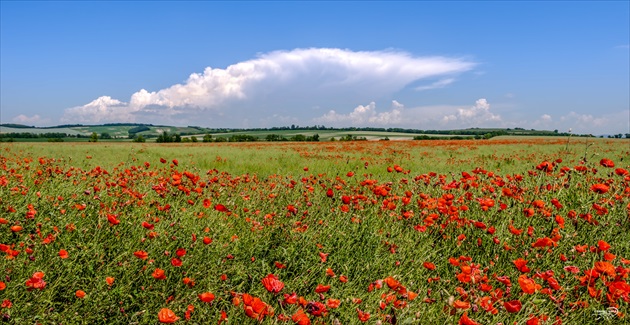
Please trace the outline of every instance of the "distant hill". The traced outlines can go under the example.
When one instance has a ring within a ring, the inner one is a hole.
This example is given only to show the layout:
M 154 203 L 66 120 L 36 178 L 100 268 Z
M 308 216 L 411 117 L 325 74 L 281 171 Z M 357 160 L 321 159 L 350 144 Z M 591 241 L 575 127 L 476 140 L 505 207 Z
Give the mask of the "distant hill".
M 451 138 L 460 139 L 466 138 L 483 139 L 504 135 L 521 136 L 593 136 L 560 133 L 556 130 L 552 131 L 517 128 L 475 128 L 448 130 L 426 130 L 395 128 L 358 127 L 336 128 L 321 126 L 291 126 L 247 129 L 211 128 L 192 126 L 185 127 L 136 123 L 106 123 L 108 124 L 90 125 L 75 124 L 46 127 L 37 127 L 18 124 L 0 124 L 0 138 L 57 138 L 65 136 L 71 138 L 88 138 L 95 132 L 101 139 L 126 140 L 141 136 L 145 139 L 158 139 L 162 134 L 178 135 L 180 139 L 186 140 L 193 137 L 200 141 L 208 133 L 213 140 L 228 141 L 253 141 L 257 140 L 266 141 L 302 141 L 317 135 L 317 139 L 323 141 L 334 140 L 409 140 L 414 139 L 423 140 Z

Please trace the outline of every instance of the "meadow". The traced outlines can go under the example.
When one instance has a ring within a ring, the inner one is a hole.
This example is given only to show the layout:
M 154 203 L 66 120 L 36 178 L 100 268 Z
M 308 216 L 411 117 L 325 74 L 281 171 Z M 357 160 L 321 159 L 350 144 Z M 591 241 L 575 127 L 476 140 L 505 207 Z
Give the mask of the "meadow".
M 497 137 L 489 140 L 367 141 L 305 143 L 186 143 L 171 144 L 106 142 L 88 143 L 1 143 L 0 151 L 0 318 L 12 324 L 363 324 L 624 324 L 629 322 L 630 284 L 630 140 Z

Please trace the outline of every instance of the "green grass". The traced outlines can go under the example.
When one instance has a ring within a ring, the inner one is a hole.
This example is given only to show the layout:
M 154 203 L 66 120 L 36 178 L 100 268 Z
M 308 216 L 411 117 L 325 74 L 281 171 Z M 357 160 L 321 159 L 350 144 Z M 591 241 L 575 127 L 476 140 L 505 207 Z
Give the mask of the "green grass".
M 194 305 L 190 323 L 216 323 L 224 310 L 231 324 L 257 324 L 231 298 L 248 294 L 262 299 L 274 309 L 274 315 L 263 318 L 263 324 L 283 324 L 278 315 L 292 316 L 300 307 L 280 303 L 284 294 L 296 293 L 310 303 L 339 298 L 341 305 L 321 317 L 309 316 L 314 323 L 359 324 L 356 308 L 371 313 L 370 325 L 395 315 L 399 324 L 457 324 L 465 310 L 451 308 L 453 299 L 476 305 L 465 312 L 480 324 L 524 324 L 531 316 L 559 318 L 566 324 L 600 324 L 594 313 L 612 306 L 605 296 L 610 278 L 593 282 L 604 296 L 594 299 L 576 277 L 602 259 L 603 253 L 575 251 L 577 245 L 597 246 L 598 239 L 608 242 L 615 257 L 611 262 L 620 271 L 630 267 L 621 260 L 630 258 L 629 180 L 598 164 L 603 157 L 613 160 L 618 168 L 628 168 L 630 142 L 624 140 L 584 139 L 567 143 L 561 139 L 535 138 L 517 140 L 500 138 L 487 141 L 397 141 L 381 142 L 150 144 L 110 142 L 86 143 L 3 143 L 0 156 L 0 218 L 0 243 L 20 252 L 15 259 L 1 258 L 0 269 L 6 289 L 0 292 L 0 300 L 9 299 L 13 307 L 0 309 L 0 314 L 13 323 L 71 324 L 120 323 L 156 324 L 161 308 L 169 308 L 183 320 L 187 305 Z M 479 283 L 462 283 L 456 276 L 463 271 L 448 261 L 462 256 L 470 258 L 480 280 L 507 296 L 495 302 L 496 316 L 483 310 L 479 300 L 491 294 L 480 289 Z M 548 290 L 550 285 L 535 274 L 551 270 L 562 288 L 550 293 L 524 294 L 516 279 L 521 275 L 512 262 L 518 258 L 526 259 L 531 270 L 527 275 Z M 369 285 L 391 276 L 419 297 L 411 300 L 387 287 L 368 291 Z M 273 273 L 286 285 L 278 295 L 267 291 L 260 280 Z M 45 273 L 45 289 L 27 291 L 26 280 L 39 270 Z M 533 248 L 535 240 L 552 235 L 556 228 L 561 236 L 555 247 Z M 519 299 L 524 307 L 518 313 L 507 313 L 502 302 Z M 542 162 L 562 159 L 549 175 L 534 168 Z M 407 306 L 379 308 L 388 293 Z M 545 206 L 528 219 L 522 211 L 541 199 Z M 178 248 L 187 249 L 180 268 L 170 264 Z M 217 298 L 212 304 L 202 303 L 196 296 L 203 292 L 213 292 Z M 610 190 L 602 195 L 589 190 L 595 183 L 609 183 Z M 495 276 L 508 276 L 512 283 L 509 296 Z M 157 268 L 165 269 L 166 280 L 155 280 L 150 274 Z M 491 198 L 496 205 L 485 211 L 478 201 Z M 331 285 L 330 291 L 320 295 L 314 291 L 318 284 Z M 619 298 L 617 308 L 627 314 L 628 302 Z M 476 221 L 495 228 L 494 234 L 474 225 Z M 581 273 L 574 275 L 565 271 L 564 266 L 577 266 Z M 132 254 L 141 249 L 150 256 L 142 261 Z M 504 187 L 519 193 L 512 198 L 501 194 Z M 596 214 L 593 203 L 608 208 L 605 214 Z M 525 231 L 517 236 L 509 232 L 510 225 Z M 71 257 L 62 260 L 57 252 L 65 248 Z M 120 224 L 111 225 L 106 215 L 115 215 Z M 554 215 L 565 218 L 564 228 L 559 227 Z M 77 289 L 87 292 L 83 300 L 74 296 Z M 38 213 L 27 219 L 29 203 Z M 598 225 L 585 221 L 585 213 L 590 213 Z M 384 196 L 377 194 L 379 185 L 389 188 Z M 435 271 L 424 268 L 423 262 L 435 263 Z M 588 302 L 588 307 L 570 307 L 578 301 Z M 550 202 L 555 197 L 563 206 L 555 209 Z M 213 207 L 222 204 L 231 212 L 220 212 Z M 186 277 L 194 279 L 194 287 L 181 282 Z M 24 228 L 17 233 L 9 229 L 16 224 Z M 116 278 L 111 287 L 106 284 L 105 277 Z M 607 321 L 612 324 L 622 324 L 627 318 Z M 574 166 L 587 166 L 588 172 L 579 172 Z M 152 231 L 142 226 L 143 221 L 154 225 Z M 335 272 L 335 278 L 325 275 L 328 268 Z M 449 205 L 444 200 L 449 193 L 454 197 Z M 287 268 L 276 269 L 275 262 L 282 262 Z M 174 175 L 181 175 L 181 184 L 174 183 Z M 427 222 L 429 215 L 436 215 L 435 223 Z M 43 242 L 48 235 L 55 237 L 51 243 Z M 329 253 L 325 263 L 318 253 Z M 339 281 L 341 274 L 348 278 L 347 284 Z M 204 246 L 205 235 L 214 241 Z M 466 171 L 473 179 L 461 179 Z M 400 165 L 400 172 L 387 170 Z M 579 217 L 568 217 L 573 209 Z M 562 253 L 569 260 L 559 261 Z

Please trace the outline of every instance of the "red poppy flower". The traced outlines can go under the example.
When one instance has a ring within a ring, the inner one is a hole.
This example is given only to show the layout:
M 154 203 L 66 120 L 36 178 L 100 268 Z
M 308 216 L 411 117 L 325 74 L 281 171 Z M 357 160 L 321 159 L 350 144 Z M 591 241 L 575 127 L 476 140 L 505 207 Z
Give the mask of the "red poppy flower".
M 290 294 L 284 294 L 283 304 L 295 304 L 297 303 L 298 297 L 296 293 L 294 292 Z
M 464 313 L 461 317 L 458 323 L 458 325 L 479 325 L 481 324 L 471 319 L 467 316 L 467 313 Z
M 109 286 L 113 285 L 113 284 L 115 280 L 113 277 L 106 277 L 106 282 Z
M 258 298 L 252 296 L 248 294 L 243 294 L 242 299 L 243 297 L 244 308 L 246 315 L 251 318 L 256 319 L 260 321 L 265 317 L 263 316 L 270 315 L 272 312 L 271 307 Z
M 148 253 L 144 251 L 138 251 L 134 252 L 134 255 L 138 258 L 142 259 L 143 260 L 147 258 L 148 258 Z
M 600 240 L 597 242 L 598 250 L 601 251 L 606 251 L 610 249 L 611 247 L 606 241 Z
M 430 262 L 424 262 L 423 265 L 426 269 L 431 270 L 435 270 L 436 267 L 435 264 L 434 264 Z
M 110 225 L 115 226 L 113 225 L 117 225 L 121 222 L 116 218 L 119 216 L 111 214 L 107 214 L 107 218 Z
M 472 306 L 471 305 L 469 302 L 465 302 L 458 299 L 459 300 L 454 301 L 453 306 L 454 308 L 461 309 L 468 309 Z
M 178 258 L 172 258 L 171 261 L 171 265 L 173 265 L 175 267 L 180 267 L 182 265 L 182 261 Z
M 80 299 L 83 299 L 86 295 L 86 293 L 82 290 L 78 290 L 75 292 L 75 296 Z
M 630 172 L 627 170 L 623 168 L 616 168 L 615 170 L 615 174 L 619 176 L 624 176 L 630 174 Z
M 327 311 L 326 307 L 323 303 L 317 302 L 309 302 L 306 306 L 306 311 L 311 314 L 315 316 L 321 316 L 326 315 L 328 311 Z
M 69 257 L 69 253 L 66 250 L 62 249 L 61 249 L 58 254 L 61 259 L 67 259 Z
M 611 263 L 603 261 L 597 261 L 599 262 L 595 262 L 595 270 L 599 272 L 600 273 L 604 273 L 612 277 L 616 276 L 616 270 L 614 266 Z
M 614 162 L 612 160 L 605 158 L 604 158 L 600 160 L 600 164 L 601 166 L 611 168 L 615 166 Z
M 215 295 L 209 292 L 206 292 L 199 294 L 198 297 L 202 302 L 210 303 L 215 299 Z
M 268 277 L 263 278 L 262 281 L 263 286 L 265 287 L 267 291 L 274 293 L 274 294 L 280 292 L 284 287 L 284 283 L 278 279 L 278 277 L 273 274 L 270 274 L 266 276 Z
M 527 275 L 523 274 L 524 275 L 519 276 L 518 280 L 520 287 L 522 291 L 528 294 L 532 294 L 534 293 L 541 288 L 541 286 L 537 284 L 534 280 L 529 278 Z
M 538 238 L 536 242 L 532 244 L 532 247 L 546 247 L 553 246 L 557 245 L 557 244 L 547 237 L 542 237 L 544 238 Z
M 330 298 L 332 299 L 328 299 L 326 304 L 328 308 L 335 309 L 339 307 L 341 302 L 339 299 L 334 299 Z
M 166 278 L 164 270 L 160 269 L 161 268 L 156 268 L 152 274 L 152 278 L 153 277 L 158 280 L 162 280 L 166 279 Z
M 362 311 L 358 308 L 356 309 L 358 317 L 361 322 L 365 322 L 369 320 L 370 316 L 371 317 L 369 313 Z
M 214 208 L 216 211 L 223 212 L 227 212 L 228 210 L 224 205 L 220 204 L 216 204 Z
M 291 319 L 295 324 L 300 325 L 308 325 L 312 324 L 308 316 L 304 311 L 302 308 L 298 309 L 296 313 L 292 315 Z
M 401 286 L 400 282 L 399 282 L 392 277 L 391 276 L 386 278 L 385 277 L 384 281 L 390 289 L 395 290 L 396 290 Z
M 504 302 L 504 306 L 509 313 L 515 313 L 520 311 L 522 307 L 522 303 L 518 300 L 514 300 L 510 301 Z
M 609 191 L 609 186 L 604 184 L 594 184 L 590 189 L 594 192 L 600 194 L 604 194 Z
M 10 309 L 12 306 L 12 302 L 8 299 L 4 299 L 2 302 L 2 304 L 0 304 L 0 308 L 5 308 Z
M 318 284 L 315 290 L 316 293 L 324 293 L 329 291 L 330 289 L 330 285 L 326 285 Z
M 42 280 L 45 275 L 43 272 L 35 272 L 25 283 L 29 291 L 34 289 L 38 289 L 42 290 L 46 287 L 46 282 Z
M 513 261 L 514 264 L 519 271 L 523 273 L 526 273 L 530 271 L 530 270 L 527 266 L 526 267 L 527 261 L 521 258 L 517 258 L 519 259 Z
M 167 308 L 162 308 L 158 313 L 158 318 L 160 323 L 174 323 L 180 318 L 178 317 L 177 317 L 173 311 Z

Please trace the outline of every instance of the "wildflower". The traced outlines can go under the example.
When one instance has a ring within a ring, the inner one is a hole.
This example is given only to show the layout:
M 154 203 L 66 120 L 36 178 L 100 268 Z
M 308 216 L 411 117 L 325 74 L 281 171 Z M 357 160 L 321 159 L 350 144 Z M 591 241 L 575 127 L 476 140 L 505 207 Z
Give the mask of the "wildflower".
M 280 292 L 284 287 L 284 283 L 278 279 L 278 277 L 273 274 L 270 274 L 266 276 L 266 277 L 262 279 L 262 283 L 265 288 L 268 291 L 274 293 L 274 294 Z
M 604 184 L 594 184 L 590 189 L 594 192 L 600 194 L 604 194 L 608 192 L 609 188 L 609 186 Z
M 531 270 L 525 265 L 529 262 L 521 258 L 517 258 L 519 259 L 513 261 L 513 262 L 516 267 L 520 272 L 525 273 L 529 272 Z
M 515 313 L 521 310 L 522 306 L 522 303 L 518 300 L 514 300 L 510 301 L 504 302 L 504 306 L 509 313 Z
M 534 280 L 529 278 L 527 275 L 523 274 L 523 275 L 519 276 L 518 281 L 521 288 L 523 292 L 530 294 L 532 294 L 541 288 L 541 286 L 537 284 Z
M 290 294 L 284 294 L 283 304 L 296 304 L 298 299 L 298 297 L 296 293 L 294 292 Z
M 458 325 L 480 325 L 479 323 L 471 319 L 467 316 L 467 313 L 464 313 L 461 317 L 458 323 Z
M 334 299 L 330 298 L 332 299 L 328 299 L 326 304 L 328 308 L 335 309 L 339 307 L 341 302 L 339 299 Z
M 615 166 L 614 162 L 612 160 L 605 158 L 604 158 L 600 160 L 600 164 L 601 166 L 611 168 Z
M 148 253 L 144 251 L 137 251 L 133 253 L 135 254 L 134 255 L 138 258 L 143 260 L 148 258 Z
M 38 289 L 42 290 L 46 287 L 46 282 L 42 280 L 45 275 L 43 272 L 35 272 L 25 283 L 28 288 L 29 291 L 34 289 Z
M 308 316 L 304 311 L 304 310 L 300 308 L 296 313 L 292 315 L 291 319 L 295 324 L 300 325 L 309 325 L 312 323 L 311 322 Z
M 69 257 L 69 253 L 66 250 L 62 249 L 58 252 L 59 257 L 62 259 L 67 259 Z
M 209 292 L 206 292 L 199 294 L 198 297 L 202 302 L 210 303 L 215 299 L 215 295 Z
M 323 303 L 317 302 L 309 302 L 306 306 L 306 311 L 311 314 L 315 316 L 323 316 L 327 314 L 328 312 L 325 305 Z
M 119 224 L 120 222 L 121 221 L 117 219 L 118 217 L 117 215 L 109 214 L 107 214 L 107 218 L 110 225 L 114 226 Z
M 362 311 L 358 308 L 356 309 L 358 317 L 361 322 L 365 322 L 369 320 L 370 316 L 370 314 L 366 312 Z
M 318 284 L 315 290 L 316 293 L 324 293 L 329 291 L 330 289 L 330 285 L 326 285 Z
M 611 247 L 606 241 L 600 240 L 597 242 L 598 250 L 601 251 L 606 251 L 610 249 Z
M 453 306 L 454 308 L 461 309 L 468 309 L 472 306 L 471 305 L 469 302 L 465 302 L 458 299 L 459 300 L 454 301 Z
M 166 279 L 165 273 L 164 270 L 160 269 L 161 268 L 156 268 L 152 274 L 152 277 L 156 279 L 157 280 L 162 280 Z
M 5 308 L 10 309 L 12 307 L 12 303 L 9 299 L 5 299 L 2 301 L 2 305 L 1 303 L 0 308 Z
M 248 294 L 243 294 L 242 298 L 243 298 L 244 309 L 247 316 L 254 319 L 261 321 L 267 315 L 272 315 L 273 311 L 270 306 L 257 297 L 253 297 Z
M 182 261 L 178 258 L 172 258 L 171 261 L 171 265 L 173 265 L 175 267 L 180 267 L 182 265 Z
M 176 322 L 176 321 L 180 318 L 176 316 L 174 312 L 167 308 L 162 308 L 158 313 L 158 318 L 160 323 L 168 323 L 168 324 Z
M 86 293 L 82 290 L 78 290 L 75 292 L 75 296 L 80 299 L 83 299 L 86 295 Z

